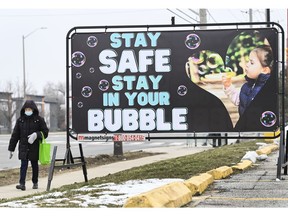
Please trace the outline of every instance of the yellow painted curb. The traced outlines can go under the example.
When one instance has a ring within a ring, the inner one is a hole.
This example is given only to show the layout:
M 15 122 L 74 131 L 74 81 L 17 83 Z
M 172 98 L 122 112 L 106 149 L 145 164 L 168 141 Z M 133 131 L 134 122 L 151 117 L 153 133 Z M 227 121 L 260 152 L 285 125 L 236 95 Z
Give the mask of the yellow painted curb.
M 127 200 L 123 206 L 124 207 L 126 208 L 131 207 L 159 207 L 157 208 L 164 207 L 180 207 L 192 201 L 192 194 L 188 187 L 182 182 L 173 182 L 166 185 L 162 186 L 141 194 L 131 197 Z
M 228 177 L 229 176 L 233 173 L 233 169 L 231 167 L 225 166 L 224 166 L 208 171 L 207 173 L 212 175 L 215 180 L 217 180 Z
M 271 148 L 269 146 L 256 150 L 256 153 L 259 155 L 265 154 L 268 155 L 272 152 Z
M 271 147 L 272 151 L 275 151 L 279 149 L 279 145 L 275 144 L 272 144 Z
M 242 170 L 244 170 L 251 166 L 252 166 L 253 162 L 249 160 L 245 160 L 241 161 L 242 162 L 235 164 L 237 165 L 232 166 L 233 169 Z
M 272 145 L 269 145 L 260 149 L 256 150 L 256 153 L 259 155 L 265 154 L 268 155 L 273 151 L 277 150 L 279 147 L 279 146 L 275 144 L 270 144 Z
M 207 173 L 203 173 L 198 176 L 194 176 L 189 179 L 184 181 L 184 183 L 191 191 L 193 195 L 196 194 L 202 194 L 209 185 L 213 183 L 214 180 L 212 175 Z

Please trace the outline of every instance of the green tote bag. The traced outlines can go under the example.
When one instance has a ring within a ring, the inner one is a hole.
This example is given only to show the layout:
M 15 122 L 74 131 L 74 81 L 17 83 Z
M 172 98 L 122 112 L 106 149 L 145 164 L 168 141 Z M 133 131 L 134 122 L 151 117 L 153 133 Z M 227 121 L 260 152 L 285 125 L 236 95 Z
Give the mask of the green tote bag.
M 39 144 L 39 161 L 41 165 L 45 165 L 50 164 L 50 154 L 51 144 L 47 143 L 45 138 L 44 137 L 43 133 L 41 131 L 42 139 Z

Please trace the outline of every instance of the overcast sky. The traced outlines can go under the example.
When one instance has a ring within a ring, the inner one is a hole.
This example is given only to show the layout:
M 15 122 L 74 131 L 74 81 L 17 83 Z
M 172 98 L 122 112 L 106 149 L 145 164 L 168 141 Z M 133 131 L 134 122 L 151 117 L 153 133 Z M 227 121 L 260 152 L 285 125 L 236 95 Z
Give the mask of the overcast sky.
M 93 5 L 85 4 L 81 5 L 77 7 L 72 4 L 48 6 L 46 5 L 42 6 L 25 4 L 21 6 L 5 5 L 0 8 L 0 24 L 1 32 L 0 49 L 1 47 L 0 58 L 1 63 L 0 72 L 0 91 L 4 91 L 9 81 L 16 85 L 17 82 L 23 87 L 23 48 L 22 37 L 25 36 L 25 62 L 26 78 L 27 84 L 35 90 L 39 95 L 43 94 L 43 86 L 48 82 L 52 82 L 56 84 L 59 82 L 65 82 L 66 76 L 66 49 L 65 45 L 67 32 L 72 28 L 76 26 L 137 25 L 171 24 L 171 17 L 174 16 L 176 20 L 176 24 L 184 24 L 193 23 L 200 18 L 191 10 L 198 11 L 193 5 L 182 5 L 177 9 L 173 5 L 169 8 L 169 4 L 154 8 L 144 7 L 138 7 L 130 8 L 128 4 L 124 4 L 118 8 L 110 1 L 113 9 L 107 9 L 109 6 L 98 8 L 94 1 Z M 240 9 L 235 8 L 227 9 L 228 8 L 209 9 L 208 18 L 208 22 L 249 22 L 249 16 L 248 9 L 251 5 L 247 4 Z M 287 9 L 282 9 L 278 8 L 271 8 L 271 21 L 280 23 L 286 31 Z M 253 11 L 253 21 L 265 21 L 265 9 L 255 9 Z M 39 29 L 44 26 L 47 29 Z M 87 0 L 80 0 L 84 3 Z M 14 96 L 18 96 L 16 92 Z

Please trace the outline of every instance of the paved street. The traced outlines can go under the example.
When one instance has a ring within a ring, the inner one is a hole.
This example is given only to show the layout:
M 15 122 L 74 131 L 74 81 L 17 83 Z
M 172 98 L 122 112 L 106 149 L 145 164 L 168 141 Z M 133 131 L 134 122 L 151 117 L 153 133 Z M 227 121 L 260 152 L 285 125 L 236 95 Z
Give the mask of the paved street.
M 123 142 L 123 151 L 125 152 L 129 151 L 142 150 L 149 148 L 163 147 L 176 146 L 189 146 L 193 147 L 197 146 L 201 146 L 205 140 L 188 140 L 184 139 L 180 140 L 167 139 L 165 140 L 158 140 L 142 142 Z M 17 168 L 19 167 L 20 163 L 18 159 L 18 151 L 15 151 L 12 159 L 9 159 L 8 145 L 9 143 L 10 135 L 5 135 L 1 134 L 0 137 L 0 170 L 6 169 Z M 82 145 L 85 158 L 86 157 L 90 157 L 101 154 L 114 154 L 114 142 L 83 142 Z M 51 153 L 54 146 L 57 146 L 57 158 L 64 158 L 65 153 L 66 149 L 66 133 L 62 132 L 57 133 L 49 133 L 49 136 L 46 141 L 52 144 Z M 73 156 L 80 156 L 78 143 L 76 140 L 70 139 L 71 149 Z

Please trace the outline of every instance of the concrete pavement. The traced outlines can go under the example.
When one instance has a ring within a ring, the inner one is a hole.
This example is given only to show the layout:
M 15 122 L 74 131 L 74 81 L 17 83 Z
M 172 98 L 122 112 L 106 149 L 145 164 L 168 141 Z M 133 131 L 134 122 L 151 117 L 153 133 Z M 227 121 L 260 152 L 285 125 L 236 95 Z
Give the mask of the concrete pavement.
M 88 176 L 88 180 L 96 177 L 100 177 L 135 167 L 144 165 L 163 160 L 166 160 L 171 158 L 175 158 L 203 151 L 211 148 L 211 146 L 201 147 L 192 147 L 186 146 L 180 145 L 182 146 L 174 146 L 155 148 L 145 149 L 146 152 L 159 152 L 164 153 L 158 155 L 141 158 L 133 160 L 128 160 L 96 167 L 94 168 L 90 168 L 87 170 Z M 32 183 L 30 179 L 27 179 L 26 184 L 26 191 L 22 191 L 15 188 L 16 184 L 4 186 L 0 187 L 0 199 L 6 199 L 13 198 L 35 194 L 46 191 L 48 181 L 48 177 L 44 178 L 39 178 L 38 186 L 40 187 L 36 190 L 32 188 Z M 72 184 L 76 182 L 84 182 L 84 178 L 83 174 L 82 170 L 68 172 L 61 174 L 54 175 L 51 185 L 50 190 L 60 187 L 64 185 Z
M 206 208 L 237 208 L 241 207 L 248 208 L 279 208 L 288 207 L 288 176 L 283 174 L 283 169 L 282 172 L 282 180 L 276 179 L 277 175 L 277 162 L 279 151 L 275 151 L 268 155 L 268 157 L 265 161 L 257 162 L 250 168 L 239 174 L 232 174 L 228 179 L 215 180 L 213 184 L 200 196 L 196 196 L 192 198 L 192 202 L 188 205 L 189 207 Z

